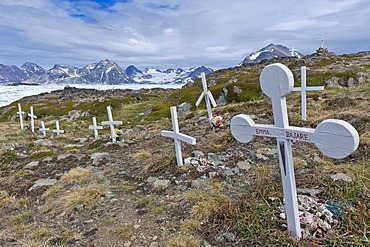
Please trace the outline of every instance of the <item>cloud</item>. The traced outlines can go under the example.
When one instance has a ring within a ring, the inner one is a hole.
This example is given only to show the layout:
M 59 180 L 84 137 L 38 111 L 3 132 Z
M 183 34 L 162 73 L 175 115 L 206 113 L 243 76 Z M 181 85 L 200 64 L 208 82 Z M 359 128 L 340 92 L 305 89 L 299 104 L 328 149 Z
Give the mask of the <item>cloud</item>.
M 337 53 L 348 53 L 369 49 L 370 34 L 367 25 L 370 20 L 370 6 L 366 0 L 307 0 L 298 1 L 288 0 L 283 1 L 207 0 L 200 1 L 190 0 L 104 0 L 1 0 L 0 5 L 0 42 L 1 52 L 0 63 L 21 65 L 25 61 L 36 62 L 47 68 L 57 63 L 81 66 L 107 58 L 116 62 L 123 67 L 133 64 L 139 68 L 156 67 L 163 69 L 171 67 L 191 67 L 197 65 L 204 65 L 216 68 L 230 67 L 238 64 L 244 57 L 270 43 L 282 44 L 290 47 L 294 46 L 301 52 L 307 54 L 312 53 L 321 45 L 319 40 L 323 32 L 328 39 L 326 43 L 329 49 Z

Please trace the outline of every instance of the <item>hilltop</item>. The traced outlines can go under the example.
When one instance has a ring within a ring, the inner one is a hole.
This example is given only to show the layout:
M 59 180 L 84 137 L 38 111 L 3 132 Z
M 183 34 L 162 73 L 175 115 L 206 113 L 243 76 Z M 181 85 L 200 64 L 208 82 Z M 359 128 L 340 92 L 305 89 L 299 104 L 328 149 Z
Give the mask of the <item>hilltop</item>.
M 25 98 L 0 109 L 0 219 L 0 246 L 257 246 L 282 245 L 303 246 L 367 246 L 369 242 L 370 206 L 369 202 L 370 112 L 370 51 L 355 54 L 338 56 L 315 54 L 301 58 L 281 58 L 256 64 L 220 70 L 207 75 L 208 86 L 220 106 L 213 111 L 223 117 L 224 126 L 216 129 L 209 128 L 204 102 L 196 109 L 195 103 L 202 89 L 200 80 L 179 90 L 113 90 L 101 91 L 69 87 L 62 90 Z M 300 85 L 300 66 L 307 65 L 307 85 L 326 85 L 325 91 L 308 92 L 307 122 L 300 119 L 300 93 L 292 92 L 287 98 L 290 126 L 314 128 L 322 121 L 329 118 L 341 119 L 350 122 L 360 134 L 360 147 L 346 159 L 336 160 L 326 157 L 312 144 L 293 142 L 293 150 L 297 187 L 300 195 L 308 195 L 315 200 L 328 203 L 336 213 L 330 229 L 316 221 L 305 227 L 304 238 L 298 242 L 288 236 L 284 219 L 280 217 L 283 197 L 275 139 L 258 137 L 251 143 L 241 144 L 232 137 L 229 124 L 232 117 L 240 113 L 251 114 L 256 123 L 273 124 L 271 100 L 262 94 L 258 82 L 259 75 L 264 66 L 273 62 L 282 62 L 294 72 L 296 86 Z M 160 136 L 160 130 L 172 130 L 169 107 L 178 106 L 181 112 L 179 116 L 180 131 L 197 139 L 197 146 L 183 144 L 183 157 L 193 157 L 193 163 L 177 168 L 173 140 Z M 33 105 L 38 122 L 43 120 L 49 128 L 55 128 L 55 120 L 59 120 L 66 134 L 41 138 L 29 131 L 20 131 L 16 114 L 18 102 L 24 110 Z M 112 105 L 114 119 L 123 121 L 122 129 L 124 141 L 113 144 L 107 136 L 108 128 L 100 132 L 101 138 L 95 139 L 88 128 L 94 115 L 99 122 L 107 120 L 106 105 Z

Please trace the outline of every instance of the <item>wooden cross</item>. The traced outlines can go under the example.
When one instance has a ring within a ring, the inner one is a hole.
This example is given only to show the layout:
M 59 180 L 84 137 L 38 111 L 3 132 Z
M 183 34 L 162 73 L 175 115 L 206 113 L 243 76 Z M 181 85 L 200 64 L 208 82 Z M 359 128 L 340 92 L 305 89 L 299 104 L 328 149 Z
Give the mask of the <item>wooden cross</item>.
M 345 121 L 332 119 L 326 120 L 320 123 L 315 129 L 295 127 L 289 126 L 286 102 L 286 96 L 292 91 L 294 83 L 293 75 L 289 68 L 281 64 L 272 64 L 263 69 L 260 76 L 260 85 L 264 93 L 272 99 L 273 112 L 275 125 L 255 124 L 251 117 L 243 114 L 239 114 L 233 118 L 230 125 L 232 134 L 237 141 L 245 143 L 249 142 L 256 136 L 272 137 L 277 139 L 277 144 L 279 156 L 280 169 L 282 180 L 285 203 L 285 209 L 288 225 L 288 230 L 294 238 L 300 238 L 301 234 L 297 198 L 297 194 L 294 171 L 291 143 L 292 140 L 314 143 L 319 150 L 325 155 L 334 158 L 345 158 L 358 148 L 359 140 L 359 136 L 355 128 Z
M 50 129 L 49 128 L 45 128 L 45 126 L 44 121 L 41 121 L 41 128 L 39 130 L 41 133 L 42 131 L 43 137 L 46 137 L 46 131 Z
M 22 112 L 21 105 L 22 104 L 18 103 L 18 111 L 17 113 L 20 117 L 20 121 L 21 129 L 24 130 L 23 115 L 25 115 L 25 113 L 23 110 Z
M 207 85 L 206 81 L 205 74 L 203 71 L 201 74 L 202 81 L 203 91 L 195 104 L 198 107 L 204 96 L 205 98 L 205 100 L 208 114 L 209 120 L 212 119 L 212 118 L 211 103 L 215 108 L 217 105 L 215 101 L 211 92 L 207 89 Z
M 103 126 L 98 126 L 97 124 L 96 117 L 94 117 L 92 118 L 93 122 L 93 125 L 90 125 L 89 128 L 90 129 L 94 130 L 94 135 L 96 139 L 98 136 L 98 131 L 99 129 L 103 129 Z
M 302 120 L 306 121 L 306 91 L 311 91 L 324 90 L 324 86 L 307 87 L 306 84 L 306 66 L 302 66 L 301 69 L 301 87 L 295 87 L 291 90 L 294 91 L 301 91 L 301 110 Z
M 175 144 L 175 148 L 177 163 L 178 166 L 182 166 L 183 164 L 182 152 L 181 147 L 181 141 L 194 145 L 196 144 L 196 139 L 190 136 L 180 133 L 179 130 L 177 114 L 177 111 L 175 106 L 171 106 L 173 107 L 170 107 L 171 117 L 172 121 L 173 131 L 167 131 L 165 130 L 161 131 L 161 135 L 165 137 L 169 137 L 174 139 Z
M 28 115 L 31 119 L 31 129 L 34 134 L 34 127 L 35 129 L 34 123 L 34 119 L 38 118 L 37 117 L 37 116 L 33 114 L 33 106 L 30 106 L 30 113 Z
M 107 110 L 108 116 L 109 121 L 104 121 L 100 123 L 103 125 L 108 125 L 110 126 L 112 142 L 114 142 L 112 143 L 116 142 L 115 138 L 114 137 L 115 132 L 114 129 L 114 125 L 121 125 L 122 123 L 122 121 L 113 121 L 112 113 L 111 111 L 111 107 L 109 106 L 107 106 Z
M 56 129 L 51 131 L 53 132 L 55 136 L 58 136 L 62 133 L 64 133 L 64 130 L 60 130 L 59 121 L 56 121 Z

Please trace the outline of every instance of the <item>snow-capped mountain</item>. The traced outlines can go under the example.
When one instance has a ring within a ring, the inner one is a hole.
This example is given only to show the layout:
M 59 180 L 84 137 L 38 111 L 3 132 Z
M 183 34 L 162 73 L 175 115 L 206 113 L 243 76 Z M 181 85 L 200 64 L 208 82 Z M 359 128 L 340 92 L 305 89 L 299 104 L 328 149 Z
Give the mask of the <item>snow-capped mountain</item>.
M 270 44 L 256 52 L 251 54 L 245 58 L 241 64 L 245 65 L 250 64 L 255 64 L 261 62 L 261 61 L 280 57 L 299 57 L 297 58 L 303 57 L 303 54 L 302 54 L 296 50 L 294 48 L 290 49 L 282 45 L 278 45 Z
M 34 75 L 39 75 L 45 72 L 45 70 L 41 67 L 33 63 L 25 62 L 19 69 L 17 66 L 13 65 L 6 65 L 0 64 L 0 83 L 16 82 L 20 82 L 25 80 L 33 76 Z
M 126 72 L 130 77 L 130 78 L 139 83 L 146 84 L 158 84 L 181 83 L 191 83 L 195 81 L 195 79 L 199 77 L 201 72 L 203 72 L 206 74 L 212 73 L 214 71 L 210 68 L 207 68 L 203 66 L 187 69 L 187 70 L 180 68 L 175 69 L 171 68 L 164 71 L 157 69 L 151 68 L 147 68 L 143 71 L 141 71 L 132 65 L 126 68 Z
M 150 84 L 192 83 L 199 76 L 201 72 L 210 73 L 214 70 L 202 66 L 185 70 L 180 68 L 174 69 L 168 69 L 164 71 L 148 68 L 142 71 L 131 65 L 124 70 L 117 64 L 106 59 L 96 63 L 89 64 L 81 68 L 71 66 L 57 65 L 48 70 L 46 70 L 36 64 L 30 63 L 26 63 L 20 68 L 14 65 L 4 65 L 0 64 L 0 84 L 19 82 L 33 84 L 102 84 L 109 85 L 133 83 Z
M 71 66 L 56 65 L 52 68 L 39 76 L 30 78 L 27 82 L 42 84 L 102 84 L 109 85 L 129 83 L 134 83 L 126 74 L 124 70 L 117 64 L 106 59 L 99 62 L 86 65 L 85 67 L 79 68 Z

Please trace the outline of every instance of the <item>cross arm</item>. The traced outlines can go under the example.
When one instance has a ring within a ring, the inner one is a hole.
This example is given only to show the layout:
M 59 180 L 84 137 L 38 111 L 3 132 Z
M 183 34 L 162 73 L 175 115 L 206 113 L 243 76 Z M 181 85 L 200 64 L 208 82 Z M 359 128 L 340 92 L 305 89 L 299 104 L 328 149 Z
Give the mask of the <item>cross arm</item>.
M 103 126 L 99 126 L 89 125 L 89 129 L 103 129 Z
M 259 136 L 272 137 L 314 143 L 321 152 L 327 156 L 339 159 L 349 156 L 352 152 L 356 150 L 359 144 L 359 135 L 355 128 L 346 121 L 333 119 L 329 119 L 322 122 L 314 129 L 288 126 L 287 128 L 282 128 L 270 125 L 255 124 L 253 120 L 248 116 L 243 114 L 239 114 L 232 119 L 230 128 L 233 136 L 240 142 L 245 143 L 252 141 L 255 136 Z
M 192 145 L 195 145 L 196 143 L 196 138 L 194 138 L 190 136 L 180 133 L 175 133 L 171 131 L 169 131 L 163 130 L 162 132 L 161 130 L 161 135 L 165 137 L 169 137 L 171 138 L 180 140 L 188 143 Z
M 195 104 L 196 106 L 200 106 L 198 105 L 200 104 L 202 100 L 205 95 L 205 92 L 203 91 Z
M 207 91 L 207 96 L 210 100 L 212 105 L 214 106 L 212 107 L 217 107 L 216 101 L 215 101 L 211 92 L 209 91 Z
M 313 91 L 324 90 L 324 86 L 315 86 L 311 87 L 307 87 L 305 88 L 307 92 L 308 91 Z M 295 87 L 291 90 L 294 91 L 302 91 L 302 87 Z
M 122 123 L 122 121 L 104 121 L 100 123 L 103 125 L 121 125 Z

